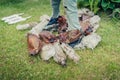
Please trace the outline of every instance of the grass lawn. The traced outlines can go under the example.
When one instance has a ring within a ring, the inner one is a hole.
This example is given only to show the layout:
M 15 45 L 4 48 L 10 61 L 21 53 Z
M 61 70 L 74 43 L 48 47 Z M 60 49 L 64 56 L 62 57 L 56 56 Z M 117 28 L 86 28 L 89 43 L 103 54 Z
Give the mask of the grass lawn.
M 102 40 L 98 46 L 93 50 L 88 49 L 77 51 L 77 52 L 81 57 L 80 63 L 76 65 L 74 62 L 68 59 L 67 62 L 67 66 L 68 67 L 64 68 L 57 64 L 51 59 L 49 64 L 41 60 L 40 56 L 31 57 L 28 55 L 26 39 L 25 34 L 30 30 L 21 31 L 17 31 L 16 28 L 17 23 L 13 25 L 9 25 L 5 23 L 0 20 L 0 80 L 120 80 L 120 21 L 115 21 L 107 16 L 105 13 L 100 13 L 101 18 L 100 27 L 97 31 L 97 32 L 100 36 L 101 34 Z M 49 0 L 25 0 L 27 1 L 21 3 L 0 5 L 0 19 L 5 16 L 12 15 L 12 14 L 24 12 L 26 17 L 27 16 L 31 15 L 33 17 L 28 20 L 17 24 L 24 24 L 28 22 L 39 21 L 39 17 L 44 14 L 52 15 L 51 14 L 52 10 L 49 3 Z M 63 14 L 63 10 L 62 8 L 62 12 Z

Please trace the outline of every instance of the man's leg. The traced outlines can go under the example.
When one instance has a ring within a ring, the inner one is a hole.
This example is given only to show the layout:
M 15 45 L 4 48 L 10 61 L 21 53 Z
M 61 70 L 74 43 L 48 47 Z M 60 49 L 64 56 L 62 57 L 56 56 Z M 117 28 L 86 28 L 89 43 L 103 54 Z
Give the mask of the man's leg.
M 66 12 L 66 15 L 68 23 L 68 30 L 73 30 L 77 29 L 80 30 L 81 33 L 83 33 L 82 29 L 79 22 L 78 15 L 77 2 L 77 0 L 63 0 L 63 4 Z M 78 40 L 69 44 L 71 47 L 74 47 L 77 43 L 78 45 L 81 39 L 79 37 Z
M 52 16 L 48 24 L 46 25 L 50 25 L 57 24 L 57 19 L 59 15 L 59 11 L 60 13 L 59 8 L 61 0 L 51 0 L 52 12 Z
M 77 29 L 81 30 L 81 28 L 78 17 L 78 13 L 77 9 L 78 11 L 77 6 L 77 0 L 63 0 L 63 3 L 66 13 L 68 24 L 68 29 L 71 30 Z
M 60 13 L 59 8 L 61 0 L 51 0 L 52 10 L 53 8 L 52 18 L 57 18 L 59 15 L 59 11 Z

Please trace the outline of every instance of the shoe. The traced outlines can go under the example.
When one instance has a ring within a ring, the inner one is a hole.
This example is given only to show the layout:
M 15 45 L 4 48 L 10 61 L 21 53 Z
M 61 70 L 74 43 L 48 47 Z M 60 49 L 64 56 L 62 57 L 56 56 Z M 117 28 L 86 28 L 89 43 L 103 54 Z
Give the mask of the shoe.
M 58 28 L 58 21 L 57 23 L 59 16 L 56 18 L 51 18 L 49 22 L 45 28 L 44 29 L 44 30 L 54 32 L 56 32 Z
M 80 43 L 83 37 L 88 35 L 93 32 L 92 27 L 88 27 L 84 32 L 81 30 L 79 31 L 82 33 L 81 37 L 77 40 L 71 43 L 69 43 L 70 46 L 74 48 L 74 46 Z
M 53 24 L 52 25 L 48 25 L 42 30 L 46 31 L 55 32 L 58 30 L 58 24 Z
M 73 48 L 75 47 L 75 45 L 79 44 L 81 42 L 82 38 L 79 38 L 79 39 L 73 42 L 68 44 L 70 46 Z
M 68 44 L 70 46 L 73 48 L 82 41 L 82 40 L 84 36 L 83 33 L 80 38 L 77 40 L 73 42 Z
M 58 18 L 51 18 L 48 24 L 47 23 L 47 27 L 49 25 L 57 24 L 58 22 L 57 23 Z

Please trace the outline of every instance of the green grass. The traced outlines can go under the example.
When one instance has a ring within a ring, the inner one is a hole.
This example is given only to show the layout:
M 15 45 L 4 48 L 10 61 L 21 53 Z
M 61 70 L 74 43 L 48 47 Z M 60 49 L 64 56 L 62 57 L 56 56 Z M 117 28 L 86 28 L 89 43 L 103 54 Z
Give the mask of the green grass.
M 120 21 L 115 21 L 107 16 L 105 13 L 100 13 L 101 18 L 100 27 L 97 32 L 102 38 L 102 40 L 98 46 L 93 50 L 88 49 L 77 51 L 77 52 L 81 57 L 80 63 L 76 65 L 74 62 L 68 59 L 67 62 L 67 66 L 68 67 L 64 68 L 57 64 L 51 59 L 49 64 L 41 60 L 40 56 L 31 57 L 28 55 L 26 39 L 25 34 L 30 30 L 21 31 L 17 31 L 16 29 L 16 25 L 34 21 L 39 21 L 39 17 L 44 14 L 52 15 L 51 14 L 52 10 L 50 7 L 49 0 L 27 0 L 24 2 L 14 4 L 10 4 L 0 5 L 0 19 L 5 16 L 11 15 L 11 14 L 24 12 L 26 17 L 27 16 L 31 15 L 33 17 L 28 20 L 20 23 L 18 23 L 13 25 L 9 25 L 5 23 L 0 20 L 0 80 L 119 80 L 120 78 Z M 62 8 L 62 12 L 63 14 L 63 10 Z

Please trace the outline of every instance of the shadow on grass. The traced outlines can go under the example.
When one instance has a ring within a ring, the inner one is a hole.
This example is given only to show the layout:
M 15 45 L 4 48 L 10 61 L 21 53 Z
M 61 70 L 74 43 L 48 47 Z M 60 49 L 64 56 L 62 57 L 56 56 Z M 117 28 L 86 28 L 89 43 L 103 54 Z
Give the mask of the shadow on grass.
M 17 4 L 25 1 L 26 0 L 0 0 L 0 5 L 6 5 L 13 4 Z

